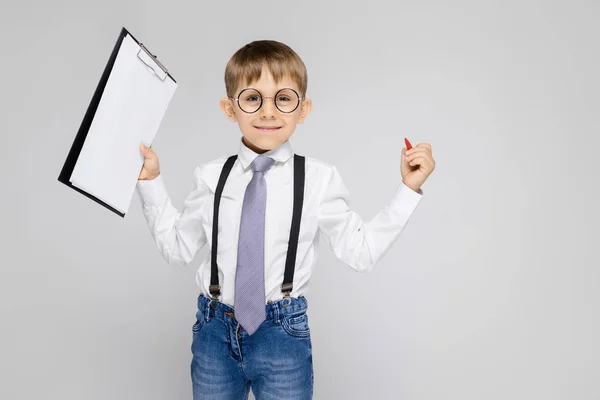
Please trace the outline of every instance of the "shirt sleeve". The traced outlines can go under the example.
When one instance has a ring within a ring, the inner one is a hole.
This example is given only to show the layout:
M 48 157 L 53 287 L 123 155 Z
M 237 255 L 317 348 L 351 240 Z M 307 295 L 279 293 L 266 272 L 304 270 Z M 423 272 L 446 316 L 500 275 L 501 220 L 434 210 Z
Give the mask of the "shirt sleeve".
M 415 192 L 401 182 L 390 202 L 370 221 L 366 222 L 354 211 L 349 207 L 349 193 L 336 168 L 332 166 L 329 176 L 326 180 L 324 193 L 319 206 L 318 224 L 320 237 L 339 259 L 354 269 L 361 272 L 371 271 L 377 263 L 402 233 L 410 217 L 422 199 L 423 191 Z
M 203 213 L 209 199 L 211 191 L 199 175 L 199 167 L 194 174 L 194 183 L 191 191 L 185 200 L 183 209 L 181 213 L 174 207 L 161 174 L 153 180 L 138 180 L 137 187 L 142 203 L 142 209 L 151 234 L 163 257 L 170 264 L 188 264 L 194 257 L 197 251 L 201 249 L 207 242 L 206 234 L 202 226 Z

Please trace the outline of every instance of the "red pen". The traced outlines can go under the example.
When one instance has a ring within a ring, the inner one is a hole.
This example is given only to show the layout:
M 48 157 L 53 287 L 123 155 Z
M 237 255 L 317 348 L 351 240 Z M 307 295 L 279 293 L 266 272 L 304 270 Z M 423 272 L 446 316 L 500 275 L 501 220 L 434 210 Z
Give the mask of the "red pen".
M 405 142 L 407 150 L 408 150 L 412 149 L 412 145 L 411 144 L 408 140 L 409 139 L 405 138 Z

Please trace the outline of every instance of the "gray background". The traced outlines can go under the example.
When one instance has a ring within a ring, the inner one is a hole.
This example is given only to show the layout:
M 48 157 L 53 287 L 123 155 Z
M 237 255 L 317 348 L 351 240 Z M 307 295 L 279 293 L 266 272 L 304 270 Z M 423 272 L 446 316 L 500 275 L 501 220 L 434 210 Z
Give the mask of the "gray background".
M 233 52 L 251 40 L 269 38 L 286 42 L 302 56 L 309 70 L 309 95 L 315 104 L 312 113 L 291 139 L 294 151 L 337 165 L 351 194 L 351 206 L 368 220 L 390 200 L 400 180 L 399 161 L 405 135 L 415 143 L 430 142 L 438 167 L 424 187 L 425 197 L 398 241 L 371 274 L 357 274 L 328 252 L 321 252 L 308 297 L 313 339 L 316 399 L 600 399 L 599 255 L 598 246 L 599 198 L 596 156 L 599 143 L 599 2 L 589 1 L 400 1 L 241 2 L 125 1 L 2 1 L 0 11 L 1 77 L 2 259 L 0 271 L 0 399 L 191 399 L 189 371 L 191 335 L 197 291 L 193 277 L 203 250 L 188 267 L 168 267 L 152 243 L 136 194 L 129 214 L 123 220 L 56 180 L 122 25 L 127 27 L 167 65 L 180 84 L 154 143 L 171 196 L 179 208 L 191 187 L 194 166 L 237 150 L 241 132 L 221 114 L 217 101 L 224 95 L 223 70 Z

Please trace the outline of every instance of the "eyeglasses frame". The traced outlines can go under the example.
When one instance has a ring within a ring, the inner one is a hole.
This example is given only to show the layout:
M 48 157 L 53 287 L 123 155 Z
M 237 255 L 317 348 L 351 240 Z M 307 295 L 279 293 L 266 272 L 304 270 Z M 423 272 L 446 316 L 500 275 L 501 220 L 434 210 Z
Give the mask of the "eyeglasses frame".
M 253 114 L 259 111 L 263 104 L 263 99 L 275 99 L 280 92 L 284 90 L 291 90 L 297 95 L 298 99 L 298 103 L 295 108 L 291 111 L 287 112 L 281 110 L 277 105 L 276 100 L 274 100 L 274 104 L 278 111 L 284 114 L 288 114 L 292 113 L 297 110 L 301 103 L 305 98 L 300 96 L 297 91 L 291 88 L 282 88 L 276 92 L 275 96 L 271 97 L 264 97 L 261 92 L 257 89 L 251 87 L 241 90 L 236 98 L 230 97 L 229 98 L 236 101 L 240 110 L 248 114 Z M 249 112 L 244 110 L 239 104 L 239 99 L 242 93 L 247 90 L 254 90 L 259 93 L 261 101 L 259 107 L 253 112 Z

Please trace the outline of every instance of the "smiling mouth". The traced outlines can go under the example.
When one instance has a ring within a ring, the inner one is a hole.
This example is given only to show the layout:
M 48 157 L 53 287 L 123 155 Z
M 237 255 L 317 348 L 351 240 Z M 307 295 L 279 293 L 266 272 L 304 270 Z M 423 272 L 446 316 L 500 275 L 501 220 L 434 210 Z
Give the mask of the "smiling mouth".
M 259 130 L 264 131 L 270 132 L 275 131 L 281 128 L 282 127 L 265 127 L 255 126 L 255 128 Z

